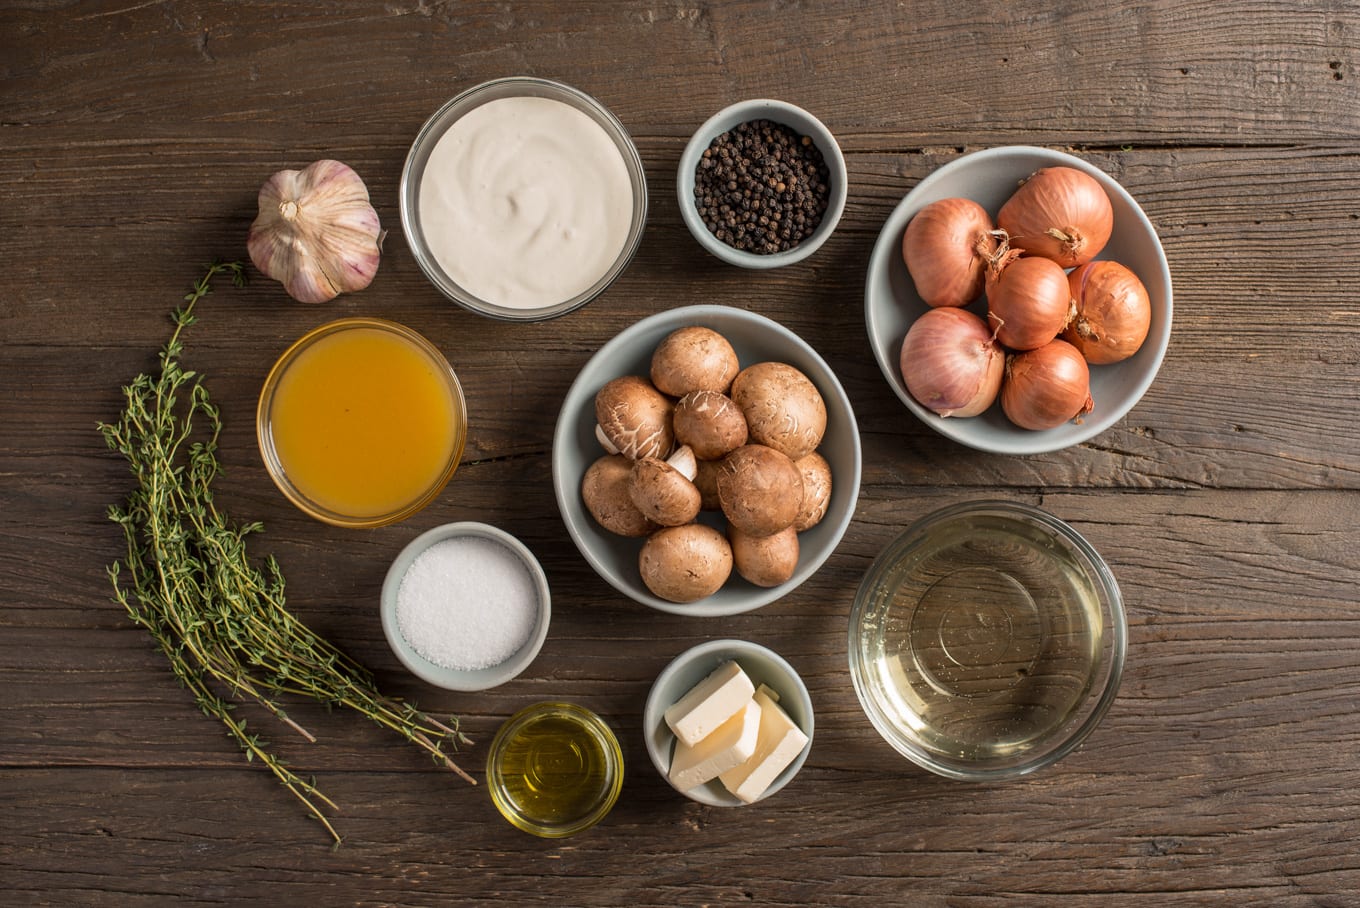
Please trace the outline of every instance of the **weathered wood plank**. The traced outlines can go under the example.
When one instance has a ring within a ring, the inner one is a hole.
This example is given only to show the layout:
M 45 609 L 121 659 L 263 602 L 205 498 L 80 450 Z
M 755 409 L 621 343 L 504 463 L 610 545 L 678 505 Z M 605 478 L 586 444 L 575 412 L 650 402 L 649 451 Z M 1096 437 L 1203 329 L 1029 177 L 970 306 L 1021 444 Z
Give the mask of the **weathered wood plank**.
M 325 146 L 316 133 L 382 134 L 376 120 L 413 130 L 435 106 L 458 89 L 486 79 L 521 73 L 562 78 L 600 96 L 628 122 L 646 123 L 665 136 L 685 136 L 706 114 L 737 98 L 779 95 L 841 120 L 858 144 L 895 148 L 1023 141 L 1117 145 L 1292 143 L 1302 139 L 1345 139 L 1360 131 L 1356 89 L 1359 40 L 1354 2 L 1253 3 L 1247 6 L 1161 0 L 1115 10 L 1081 3 L 1019 8 L 999 0 L 960 6 L 941 0 L 907 5 L 854 3 L 780 4 L 746 1 L 685 5 L 636 2 L 574 4 L 570 11 L 549 3 L 329 4 L 323 15 L 308 4 L 253 4 L 248 7 L 101 4 L 8 10 L 4 24 L 9 51 L 5 71 L 14 102 L 5 121 L 33 128 L 78 121 L 110 138 L 168 133 L 185 115 L 290 149 Z
M 379 904 L 964 906 L 1224 904 L 1341 907 L 1360 889 L 1356 696 L 1360 693 L 1360 536 L 1354 517 L 1360 485 L 1360 157 L 1360 2 L 1146 3 L 1124 9 L 1081 3 L 580 3 L 73 3 L 37 0 L 0 9 L 0 227 L 8 266 L 0 304 L 0 703 L 0 880 L 8 904 Z M 497 724 L 528 701 L 564 697 L 600 710 L 622 736 L 629 766 L 623 801 L 602 827 L 563 843 L 534 840 L 498 820 L 488 799 L 362 717 L 301 704 L 289 710 L 321 739 L 311 746 L 253 714 L 250 722 L 344 806 L 340 851 L 260 767 L 251 766 L 175 684 L 150 643 L 111 600 L 104 568 L 122 544 L 102 510 L 125 493 L 129 477 L 92 428 L 118 411 L 118 386 L 149 366 L 168 333 L 167 313 L 210 257 L 241 257 L 259 183 L 275 169 L 338 156 L 363 173 L 386 227 L 397 226 L 396 189 L 409 140 L 437 105 L 467 85 L 516 72 L 561 79 L 599 96 L 639 139 L 652 200 L 647 236 L 628 274 L 586 310 L 539 326 L 494 324 L 446 304 L 422 278 L 396 228 L 372 289 L 318 308 L 292 304 L 267 280 L 209 298 L 187 347 L 226 417 L 220 504 L 269 528 L 253 545 L 283 562 L 294 610 L 377 672 L 382 688 L 463 720 L 476 741 L 461 760 L 475 775 Z M 662 615 L 625 601 L 591 571 L 565 533 L 547 482 L 553 415 L 581 364 L 621 328 L 659 309 L 714 300 L 767 313 L 814 342 L 844 382 L 862 428 L 866 472 L 855 519 L 836 555 L 801 589 L 761 611 L 716 622 Z M 1089 444 L 1056 454 L 1010 459 L 970 452 L 942 439 L 899 405 L 864 346 L 862 275 L 880 226 L 906 190 L 959 153 L 1013 142 L 1073 149 L 1120 179 L 1156 223 L 1171 262 L 1177 302 L 1174 340 L 1161 376 L 1126 420 Z M 849 686 L 844 623 L 864 568 L 907 522 L 940 505 L 982 496 L 1031 501 L 1072 522 L 1111 562 L 1130 609 L 1129 669 L 1112 713 L 1081 750 L 1031 779 L 994 786 L 960 785 L 911 768 L 872 731 Z M 417 327 L 447 351 L 466 388 L 473 423 L 464 465 L 440 501 L 399 527 L 344 533 L 305 519 L 271 487 L 254 449 L 254 397 L 274 356 L 309 327 L 348 314 L 381 314 Z M 807 264 L 757 276 L 706 259 L 681 226 L 672 175 L 688 132 L 723 104 L 750 96 L 779 96 L 813 109 L 840 137 L 851 170 L 851 198 L 838 234 Z M 521 536 L 542 559 L 555 595 L 553 633 L 529 672 L 502 688 L 473 695 L 432 690 L 401 669 L 381 638 L 375 601 L 389 559 L 421 530 L 452 519 L 485 519 Z M 640 709 L 653 677 L 676 651 L 718 635 L 758 640 L 787 656 L 809 683 L 817 710 L 816 742 L 804 774 L 782 795 L 752 810 L 708 810 L 675 795 L 651 769 L 641 743 Z
M 1115 569 L 1128 605 L 1131 629 L 1129 668 L 1120 704 L 1088 750 L 1103 770 L 1134 772 L 1159 741 L 1174 752 L 1159 765 L 1189 770 L 1218 764 L 1225 744 L 1246 761 L 1277 761 L 1290 754 L 1345 772 L 1348 706 L 1357 691 L 1354 594 L 1360 575 L 1354 529 L 1344 521 L 1354 496 L 1329 492 L 1238 494 L 1225 503 L 1220 493 L 1108 495 L 1082 491 L 1053 493 L 1034 499 L 1084 532 Z M 552 637 L 530 674 L 497 691 L 471 695 L 434 691 L 404 676 L 381 642 L 375 605 L 388 553 L 375 539 L 349 546 L 283 542 L 277 553 L 293 580 L 293 608 L 378 672 L 392 690 L 436 711 L 464 714 L 468 732 L 483 741 L 515 704 L 542 694 L 584 699 L 618 719 L 640 745 L 636 719 L 651 680 L 673 653 L 717 633 L 766 641 L 804 673 L 820 709 L 815 765 L 875 774 L 897 763 L 866 723 L 849 688 L 845 657 L 845 621 L 861 571 L 907 520 L 959 496 L 955 492 L 923 493 L 910 503 L 875 492 L 862 500 L 857 530 L 817 577 L 783 601 L 754 614 L 713 623 L 653 613 L 606 590 L 555 531 L 519 530 L 543 557 L 559 604 Z M 73 578 L 87 606 L 75 609 L 37 599 L 0 641 L 0 668 L 13 680 L 0 723 L 23 731 L 10 737 L 0 754 L 9 765 L 200 765 L 227 769 L 240 760 L 210 722 L 196 715 L 140 632 L 123 624 L 116 606 L 88 607 L 103 600 L 99 577 Z M 369 766 L 376 752 L 395 770 L 414 770 L 425 761 L 400 755 L 404 746 L 353 716 L 332 716 L 304 707 L 295 714 L 325 741 L 363 741 L 361 749 L 303 745 L 278 730 L 270 736 L 294 759 L 327 772 Z M 1271 704 L 1280 706 L 1278 722 L 1262 720 Z M 639 751 L 633 769 L 649 773 Z M 86 713 L 91 696 L 100 709 Z

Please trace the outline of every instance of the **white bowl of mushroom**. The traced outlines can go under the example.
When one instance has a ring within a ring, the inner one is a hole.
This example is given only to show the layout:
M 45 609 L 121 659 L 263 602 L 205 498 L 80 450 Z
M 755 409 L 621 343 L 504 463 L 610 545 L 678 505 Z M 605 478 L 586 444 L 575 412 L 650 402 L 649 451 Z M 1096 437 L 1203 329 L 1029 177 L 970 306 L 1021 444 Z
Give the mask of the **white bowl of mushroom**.
M 584 366 L 563 402 L 554 437 L 553 480 L 559 508 L 571 537 L 592 567 L 613 587 L 638 602 L 670 613 L 709 616 L 738 614 L 770 604 L 806 581 L 834 551 L 853 515 L 861 477 L 861 450 L 854 414 L 842 386 L 820 355 L 796 334 L 764 316 L 731 307 L 709 305 L 674 309 L 638 321 L 603 346 Z

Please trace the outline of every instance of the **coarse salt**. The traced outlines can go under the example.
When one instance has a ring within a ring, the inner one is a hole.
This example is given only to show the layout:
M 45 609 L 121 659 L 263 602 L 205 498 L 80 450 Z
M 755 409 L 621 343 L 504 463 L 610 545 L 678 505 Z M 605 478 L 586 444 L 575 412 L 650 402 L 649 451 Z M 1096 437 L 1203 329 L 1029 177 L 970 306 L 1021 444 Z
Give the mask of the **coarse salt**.
M 416 557 L 403 576 L 397 591 L 397 618 L 401 634 L 420 656 L 441 667 L 464 671 L 484 669 L 504 662 L 529 640 L 537 621 L 538 591 L 530 573 L 517 553 L 494 539 L 474 537 L 448 539 L 435 543 Z

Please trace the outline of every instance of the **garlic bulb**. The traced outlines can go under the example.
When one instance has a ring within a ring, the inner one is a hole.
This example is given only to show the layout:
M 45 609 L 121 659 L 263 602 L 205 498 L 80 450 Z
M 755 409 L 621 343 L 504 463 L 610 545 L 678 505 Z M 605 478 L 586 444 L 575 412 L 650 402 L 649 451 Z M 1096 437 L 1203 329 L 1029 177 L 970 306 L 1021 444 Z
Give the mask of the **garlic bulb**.
M 322 303 L 344 292 L 361 290 L 371 284 L 379 263 L 382 232 L 365 184 L 354 170 L 337 160 L 318 160 L 301 171 L 285 170 L 276 173 L 261 187 L 258 198 L 259 214 L 251 226 L 247 242 L 252 261 L 262 273 L 283 283 L 290 296 L 301 302 Z

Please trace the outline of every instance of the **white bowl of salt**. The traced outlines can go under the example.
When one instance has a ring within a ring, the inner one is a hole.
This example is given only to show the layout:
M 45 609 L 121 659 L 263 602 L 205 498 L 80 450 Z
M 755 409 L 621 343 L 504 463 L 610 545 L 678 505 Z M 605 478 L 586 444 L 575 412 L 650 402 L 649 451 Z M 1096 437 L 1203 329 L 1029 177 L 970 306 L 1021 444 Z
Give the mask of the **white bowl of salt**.
M 381 622 L 388 643 L 403 665 L 419 678 L 443 689 L 474 692 L 494 687 L 517 677 L 536 657 L 546 637 L 550 618 L 550 595 L 546 577 L 537 559 L 517 538 L 493 526 L 475 522 L 455 522 L 434 528 L 417 537 L 401 551 L 388 570 L 381 593 Z

